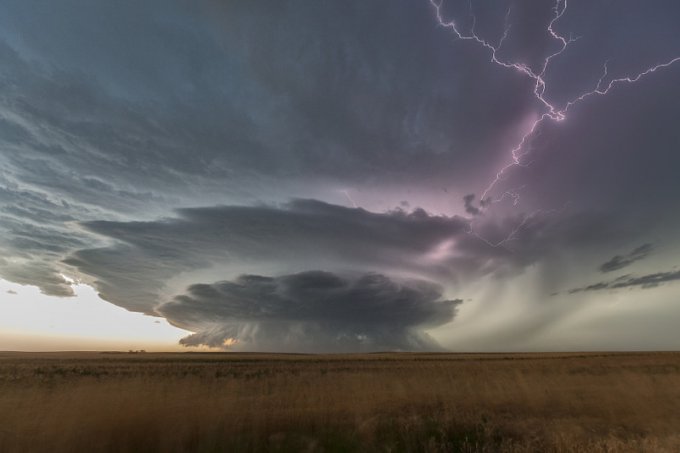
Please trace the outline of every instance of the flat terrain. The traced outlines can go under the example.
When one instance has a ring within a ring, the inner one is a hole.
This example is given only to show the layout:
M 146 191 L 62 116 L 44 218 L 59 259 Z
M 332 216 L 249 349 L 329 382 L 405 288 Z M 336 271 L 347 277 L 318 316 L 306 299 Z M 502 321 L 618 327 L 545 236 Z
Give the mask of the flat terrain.
M 188 353 L 171 354 L 85 353 L 7 353 L 0 353 L 0 452 L 304 451 L 516 451 L 557 452 L 680 451 L 680 353 L 497 354 L 410 354 L 306 355 Z

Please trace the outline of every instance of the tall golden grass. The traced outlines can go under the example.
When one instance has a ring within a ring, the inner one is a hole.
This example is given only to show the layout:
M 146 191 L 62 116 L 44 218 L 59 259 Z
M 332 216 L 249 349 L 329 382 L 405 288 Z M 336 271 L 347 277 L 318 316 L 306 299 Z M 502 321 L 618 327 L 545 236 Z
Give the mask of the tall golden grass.
M 105 354 L 101 353 L 43 354 L 0 353 L 0 452 L 147 452 L 296 451 L 559 452 L 680 451 L 680 353 L 563 354 L 382 354 L 322 356 L 310 355 L 222 354 Z

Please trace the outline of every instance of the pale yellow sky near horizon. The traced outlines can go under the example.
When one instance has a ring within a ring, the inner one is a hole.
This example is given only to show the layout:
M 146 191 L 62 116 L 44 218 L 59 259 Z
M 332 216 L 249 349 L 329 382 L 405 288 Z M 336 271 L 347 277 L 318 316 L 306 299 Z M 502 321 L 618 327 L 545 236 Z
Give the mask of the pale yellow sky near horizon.
M 190 333 L 172 326 L 164 319 L 131 312 L 102 300 L 93 288 L 86 285 L 74 285 L 76 297 L 62 298 L 43 295 L 36 287 L 19 285 L 0 279 L 0 350 L 39 351 L 72 350 L 132 350 L 144 349 L 150 351 L 184 351 L 188 349 L 178 344 L 179 339 Z

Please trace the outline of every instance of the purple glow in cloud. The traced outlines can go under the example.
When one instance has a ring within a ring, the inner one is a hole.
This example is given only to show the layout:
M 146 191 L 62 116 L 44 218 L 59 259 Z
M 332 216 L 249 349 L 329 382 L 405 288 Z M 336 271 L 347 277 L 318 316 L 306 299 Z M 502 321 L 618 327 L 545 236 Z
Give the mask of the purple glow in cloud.
M 442 10 L 444 0 L 428 0 L 434 9 L 438 25 L 451 30 L 457 39 L 473 42 L 488 50 L 491 54 L 491 62 L 504 68 L 517 70 L 534 81 L 533 94 L 545 111 L 533 121 L 516 146 L 510 150 L 511 161 L 499 169 L 480 197 L 480 207 L 485 208 L 509 198 L 513 199 L 513 207 L 520 202 L 519 190 L 523 187 L 507 190 L 495 198 L 491 195 L 497 185 L 511 168 L 530 165 L 522 161 L 530 151 L 527 146 L 536 136 L 544 121 L 560 122 L 564 121 L 570 108 L 590 97 L 597 95 L 605 96 L 617 85 L 635 83 L 645 76 L 672 65 L 680 60 L 680 55 L 665 62 L 654 65 L 637 74 L 612 79 L 607 82 L 608 72 L 607 61 L 604 65 L 604 70 L 594 89 L 582 93 L 561 107 L 545 97 L 547 85 L 546 74 L 552 60 L 566 51 L 570 44 L 580 38 L 566 37 L 555 30 L 556 23 L 561 19 L 567 10 L 568 5 L 567 0 L 557 0 L 552 10 L 552 17 L 546 27 L 546 31 L 552 39 L 559 43 L 559 49 L 544 58 L 537 71 L 524 63 L 516 61 L 505 61 L 499 58 L 498 54 L 510 33 L 511 7 L 507 12 L 505 18 L 505 27 L 502 37 L 496 45 L 475 33 L 476 18 L 470 1 L 470 14 L 472 18 L 472 25 L 468 33 L 462 31 L 453 19 L 448 20 L 443 17 Z M 469 232 L 493 247 L 499 247 L 513 239 L 531 217 L 547 211 L 540 210 L 523 217 L 519 223 L 504 239 L 494 242 L 486 239 L 472 228 Z

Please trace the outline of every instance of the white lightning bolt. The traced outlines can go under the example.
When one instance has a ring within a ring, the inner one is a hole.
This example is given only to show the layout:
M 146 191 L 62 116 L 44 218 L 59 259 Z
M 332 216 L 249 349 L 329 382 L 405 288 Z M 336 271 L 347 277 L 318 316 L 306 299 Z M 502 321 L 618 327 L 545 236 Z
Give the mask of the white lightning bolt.
M 613 79 L 605 83 L 608 76 L 608 62 L 605 62 L 603 73 L 594 89 L 585 92 L 560 107 L 545 98 L 547 86 L 545 75 L 553 59 L 565 52 L 571 43 L 580 38 L 567 38 L 556 31 L 555 26 L 567 10 L 568 5 L 567 0 L 555 0 L 551 19 L 545 29 L 552 39 L 559 43 L 558 50 L 545 57 L 537 72 L 525 63 L 501 60 L 497 55 L 510 32 L 511 8 L 506 12 L 504 33 L 496 46 L 475 33 L 476 18 L 472 8 L 472 0 L 469 3 L 472 25 L 469 32 L 462 31 L 454 20 L 445 20 L 442 14 L 443 0 L 429 0 L 439 25 L 452 31 L 457 39 L 474 42 L 491 53 L 491 62 L 504 68 L 517 70 L 534 81 L 532 93 L 545 110 L 530 126 L 517 145 L 510 150 L 511 161 L 500 168 L 494 178 L 483 192 L 480 201 L 480 206 L 484 208 L 508 198 L 512 199 L 515 206 L 519 203 L 519 195 L 517 191 L 522 188 L 508 190 L 495 199 L 489 195 L 510 168 L 529 165 L 521 161 L 529 152 L 527 145 L 536 136 L 541 125 L 547 121 L 560 122 L 564 120 L 570 108 L 586 99 L 596 95 L 603 96 L 607 94 L 617 85 L 635 83 L 645 76 L 672 65 L 680 60 L 680 56 L 651 67 L 637 74 Z M 542 211 L 537 211 L 524 217 L 503 241 L 491 242 L 472 230 L 469 232 L 493 247 L 498 247 L 515 238 L 517 233 L 525 226 L 528 221 Z
M 358 206 L 356 202 L 354 200 L 350 195 L 348 190 L 344 189 L 339 192 L 343 193 L 350 202 L 354 208 L 357 208 Z

